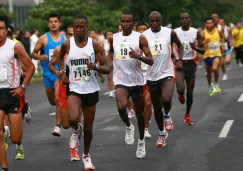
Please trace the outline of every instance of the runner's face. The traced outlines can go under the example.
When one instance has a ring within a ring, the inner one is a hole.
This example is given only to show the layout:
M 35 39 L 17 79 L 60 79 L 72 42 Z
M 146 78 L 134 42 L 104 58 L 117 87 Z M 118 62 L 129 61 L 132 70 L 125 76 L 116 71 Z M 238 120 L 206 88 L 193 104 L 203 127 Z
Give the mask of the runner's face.
M 74 19 L 73 24 L 74 35 L 78 37 L 84 37 L 86 34 L 86 32 L 88 28 L 87 21 L 86 21 L 83 19 Z
M 51 32 L 52 31 L 58 31 L 61 25 L 61 23 L 58 19 L 57 17 L 51 17 L 48 22 L 48 26 Z
M 212 20 L 207 20 L 206 23 L 206 28 L 210 30 L 212 30 L 214 27 L 214 21 Z
M 0 21 L 0 42 L 1 42 L 5 40 L 7 35 L 7 29 L 4 22 L 2 21 Z
M 139 25 L 137 28 L 137 32 L 142 33 L 147 30 L 147 26 L 145 25 Z
M 182 14 L 180 17 L 181 25 L 185 27 L 189 27 L 190 21 L 189 15 L 187 14 Z
M 220 19 L 219 22 L 220 25 L 223 26 L 225 25 L 225 23 L 223 19 Z
M 133 29 L 134 23 L 132 17 L 132 15 L 126 14 L 124 15 L 122 15 L 120 19 L 120 24 L 123 31 L 128 32 L 132 31 Z
M 74 31 L 72 27 L 69 27 L 67 30 L 66 37 L 68 40 L 69 38 L 74 36 Z
M 111 32 L 107 32 L 106 35 L 107 40 L 112 40 L 113 36 L 113 33 Z
M 92 39 L 96 39 L 96 32 L 94 31 L 90 31 L 89 33 L 89 37 L 94 38 Z
M 217 14 L 213 14 L 212 17 L 213 18 L 215 23 L 218 23 L 219 19 L 218 15 Z
M 149 23 L 152 31 L 155 32 L 160 30 L 161 24 L 161 17 L 159 16 L 151 16 L 149 19 Z

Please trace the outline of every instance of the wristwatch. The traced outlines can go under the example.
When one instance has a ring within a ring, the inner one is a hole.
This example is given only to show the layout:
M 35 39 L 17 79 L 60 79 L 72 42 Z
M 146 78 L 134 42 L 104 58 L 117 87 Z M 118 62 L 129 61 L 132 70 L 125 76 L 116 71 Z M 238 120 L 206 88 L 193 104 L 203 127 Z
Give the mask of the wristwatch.
M 140 60 L 144 59 L 143 58 L 142 54 L 140 57 Z
M 95 66 L 94 70 L 98 71 L 100 66 L 97 64 L 95 64 Z
M 27 85 L 22 84 L 21 86 L 25 91 L 27 89 Z
M 65 74 L 67 72 L 65 70 L 61 70 L 59 71 L 61 76 Z

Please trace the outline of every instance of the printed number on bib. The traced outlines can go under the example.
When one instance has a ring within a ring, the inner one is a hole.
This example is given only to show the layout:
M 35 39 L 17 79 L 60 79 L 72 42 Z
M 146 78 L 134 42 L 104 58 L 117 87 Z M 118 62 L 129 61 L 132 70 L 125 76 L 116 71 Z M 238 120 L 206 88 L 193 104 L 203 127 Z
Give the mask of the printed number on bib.
M 227 49 L 228 51 L 228 43 L 223 43 L 222 45 L 226 51 Z
M 219 51 L 219 43 L 209 43 L 208 46 L 210 53 L 214 53 Z
M 154 55 L 158 55 L 159 53 L 163 52 L 165 48 L 164 49 L 165 45 L 165 40 L 154 39 L 156 40 L 151 40 L 153 41 L 149 42 L 149 46 L 151 51 L 151 53 L 154 57 Z
M 129 53 L 131 50 L 129 49 L 133 46 L 129 43 L 122 43 L 117 47 L 116 51 L 119 53 L 117 53 L 116 58 L 122 60 L 126 60 L 130 59 Z
M 185 57 L 192 56 L 192 49 L 188 41 L 184 41 L 182 42 L 183 48 L 183 56 Z
M 50 62 L 53 55 L 54 49 L 49 49 L 49 60 Z
M 86 82 L 90 81 L 91 77 L 91 72 L 92 71 L 88 70 L 87 65 L 80 65 L 78 66 L 72 66 L 73 81 L 76 82 Z
M 0 83 L 5 82 L 8 80 L 7 73 L 7 65 L 3 64 L 0 64 Z

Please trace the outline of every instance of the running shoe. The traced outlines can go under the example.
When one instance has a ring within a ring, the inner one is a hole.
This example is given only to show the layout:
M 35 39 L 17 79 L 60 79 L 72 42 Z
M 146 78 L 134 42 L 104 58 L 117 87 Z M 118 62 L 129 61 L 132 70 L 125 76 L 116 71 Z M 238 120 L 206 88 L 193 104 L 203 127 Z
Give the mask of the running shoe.
M 78 149 L 77 148 L 75 149 L 70 149 L 70 153 L 71 161 L 79 161 L 80 159 L 79 155 L 78 154 Z
M 193 120 L 192 122 L 191 118 L 189 114 L 185 114 L 184 120 L 187 126 L 188 125 L 192 125 L 193 124 Z
M 209 96 L 213 96 L 216 92 L 215 87 L 213 83 L 211 83 L 209 90 Z
M 84 155 L 83 153 L 82 160 L 84 164 L 84 169 L 87 170 L 95 170 L 95 168 L 93 164 L 92 163 L 91 158 L 89 154 L 88 155 Z
M 59 126 L 55 126 L 53 131 L 52 134 L 54 136 L 56 136 L 60 137 L 61 135 L 61 128 Z
M 131 145 L 134 144 L 134 134 L 135 126 L 134 128 L 133 124 L 131 124 L 130 127 L 126 127 L 125 142 L 127 145 Z
M 173 122 L 171 116 L 172 115 L 168 116 L 164 115 L 164 124 L 167 131 L 172 131 L 173 129 Z
M 178 98 L 180 103 L 183 104 L 185 103 L 185 98 L 184 94 L 178 94 Z
M 142 140 L 141 141 L 139 137 L 138 141 L 136 155 L 137 158 L 140 159 L 144 158 L 146 154 L 145 143 L 145 138 Z
M 158 138 L 158 139 L 156 143 L 157 148 L 158 147 L 162 147 L 166 145 L 166 141 L 164 140 L 166 140 L 168 136 L 168 131 L 167 133 L 166 129 L 163 135 L 159 135 Z
M 128 113 L 128 118 L 131 119 L 135 117 L 135 113 L 133 109 L 131 109 Z
M 144 135 L 145 139 L 150 139 L 152 137 L 148 130 L 148 128 L 145 128 Z
M 18 160 L 23 160 L 24 158 L 24 151 L 23 147 L 19 146 L 16 146 L 16 155 L 15 159 Z
M 74 149 L 78 148 L 80 140 L 82 133 L 82 126 L 79 122 L 80 130 L 81 131 L 77 132 L 73 131 L 73 132 L 70 138 L 69 143 L 69 147 L 70 149 Z
M 215 87 L 215 91 L 216 93 L 220 93 L 221 91 L 221 87 L 220 89 L 219 84 L 216 84 Z

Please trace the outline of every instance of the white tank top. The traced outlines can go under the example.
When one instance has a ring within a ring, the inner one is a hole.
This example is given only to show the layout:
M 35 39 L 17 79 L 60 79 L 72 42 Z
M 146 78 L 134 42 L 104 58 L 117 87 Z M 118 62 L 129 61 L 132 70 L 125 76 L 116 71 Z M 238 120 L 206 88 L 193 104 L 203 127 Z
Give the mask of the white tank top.
M 6 42 L 5 43 L 1 48 L 0 46 L 0 88 L 16 88 L 20 86 L 21 67 L 21 63 L 20 60 L 15 58 L 14 53 L 14 46 L 17 43 L 7 38 Z
M 113 37 L 114 58 L 113 61 L 113 77 L 114 85 L 116 85 L 120 84 L 125 86 L 132 87 L 130 86 L 144 85 L 144 80 L 142 71 L 141 66 L 141 61 L 136 59 L 130 58 L 129 53 L 131 50 L 130 51 L 130 47 L 136 51 L 138 53 L 140 53 L 139 43 L 140 33 L 133 31 L 132 32 L 129 36 L 124 36 L 123 37 L 122 32 L 114 34 Z
M 104 47 L 105 55 L 107 56 L 110 48 L 110 44 L 109 44 L 107 39 L 105 39 L 104 43 Z
M 160 32 L 155 33 L 150 30 L 152 29 L 149 29 L 142 33 L 147 39 L 148 41 L 150 50 L 152 54 L 154 60 L 154 64 L 152 66 L 148 66 L 148 71 L 147 80 L 152 81 L 157 81 L 166 77 L 175 75 L 174 68 L 174 66 L 171 59 L 171 28 L 162 27 L 161 28 Z
M 88 70 L 87 66 L 87 62 L 91 62 L 94 63 L 96 62 L 95 52 L 93 46 L 92 38 L 88 38 L 88 40 L 86 46 L 82 48 L 78 47 L 75 42 L 74 37 L 70 37 L 70 48 L 69 53 L 66 60 L 66 63 L 69 68 L 70 72 L 69 75 L 70 85 L 69 83 L 70 90 L 79 94 L 88 94 L 93 93 L 100 90 L 100 88 L 97 81 L 94 70 Z
M 197 29 L 190 27 L 188 31 L 183 31 L 181 27 L 174 30 L 175 31 L 183 46 L 183 60 L 191 60 L 195 58 L 196 58 L 196 51 L 192 49 L 189 43 L 190 43 L 190 42 L 195 44 L 197 39 Z

